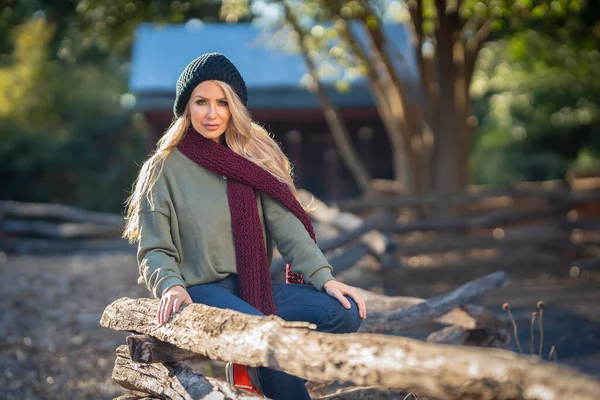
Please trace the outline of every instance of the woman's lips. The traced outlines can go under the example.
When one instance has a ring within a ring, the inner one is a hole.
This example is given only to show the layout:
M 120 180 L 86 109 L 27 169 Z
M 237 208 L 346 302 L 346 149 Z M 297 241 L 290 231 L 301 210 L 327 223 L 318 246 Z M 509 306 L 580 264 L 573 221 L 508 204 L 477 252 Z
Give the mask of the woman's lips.
M 219 129 L 220 125 L 218 124 L 203 124 L 203 125 L 207 130 L 211 131 L 215 131 Z

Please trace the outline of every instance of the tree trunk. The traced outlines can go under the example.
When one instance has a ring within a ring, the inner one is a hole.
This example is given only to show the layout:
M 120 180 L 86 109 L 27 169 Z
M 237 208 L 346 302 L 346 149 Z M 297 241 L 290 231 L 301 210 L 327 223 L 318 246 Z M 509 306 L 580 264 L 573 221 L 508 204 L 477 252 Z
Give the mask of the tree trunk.
M 306 36 L 298 23 L 294 14 L 285 1 L 281 1 L 285 11 L 286 20 L 292 27 L 298 36 L 298 44 L 308 70 L 314 83 L 317 97 L 323 109 L 325 118 L 329 127 L 339 153 L 346 166 L 363 194 L 369 193 L 371 184 L 371 178 L 352 143 L 350 139 L 350 135 L 347 129 L 339 111 L 330 100 L 325 90 L 320 82 L 316 67 L 309 55 L 309 51 L 304 42 Z

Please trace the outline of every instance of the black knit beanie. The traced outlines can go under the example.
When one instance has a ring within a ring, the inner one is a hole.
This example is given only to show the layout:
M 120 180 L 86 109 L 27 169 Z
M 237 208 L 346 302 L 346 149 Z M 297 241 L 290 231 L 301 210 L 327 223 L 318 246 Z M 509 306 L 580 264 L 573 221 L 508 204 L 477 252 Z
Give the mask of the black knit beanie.
M 176 87 L 176 95 L 173 110 L 176 118 L 182 115 L 188 102 L 192 92 L 198 84 L 204 81 L 211 80 L 218 80 L 229 84 L 244 104 L 247 105 L 247 90 L 246 85 L 238 70 L 230 60 L 222 54 L 218 53 L 208 53 L 200 56 L 191 62 L 184 70 L 178 79 Z

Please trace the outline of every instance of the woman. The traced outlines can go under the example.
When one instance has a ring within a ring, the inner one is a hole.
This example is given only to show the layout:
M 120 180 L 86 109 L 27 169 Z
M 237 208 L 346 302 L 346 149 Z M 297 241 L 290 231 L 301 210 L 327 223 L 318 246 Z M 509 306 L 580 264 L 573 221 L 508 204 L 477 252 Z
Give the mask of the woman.
M 356 332 L 366 315 L 365 303 L 355 289 L 334 279 L 331 267 L 317 246 L 311 222 L 297 200 L 289 161 L 276 143 L 263 128 L 252 122 L 246 107 L 247 95 L 245 83 L 235 66 L 222 53 L 203 54 L 189 64 L 178 79 L 174 109 L 176 119 L 157 144 L 157 150 L 143 166 L 128 202 L 127 223 L 123 236 L 133 242 L 138 240 L 139 284 L 147 287 L 160 302 L 157 317 L 158 325 L 164 325 L 182 305 L 194 302 L 256 315 L 275 314 L 286 320 L 305 321 L 316 324 L 319 331 L 338 333 Z M 265 368 L 249 369 L 239 365 L 230 365 L 228 377 L 237 387 L 260 393 L 275 399 L 310 399 L 303 380 L 285 373 Z M 269 271 L 273 239 L 292 268 L 287 270 L 287 284 L 271 284 Z

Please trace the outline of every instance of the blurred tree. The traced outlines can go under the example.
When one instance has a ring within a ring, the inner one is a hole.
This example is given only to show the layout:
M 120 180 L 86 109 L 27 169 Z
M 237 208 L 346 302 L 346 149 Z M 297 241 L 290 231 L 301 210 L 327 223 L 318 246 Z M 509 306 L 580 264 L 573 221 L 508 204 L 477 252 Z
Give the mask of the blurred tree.
M 142 123 L 138 117 L 120 107 L 120 95 L 124 89 L 123 82 L 101 64 L 63 68 L 60 62 L 49 58 L 48 49 L 55 27 L 43 18 L 35 18 L 16 27 L 14 37 L 13 63 L 0 69 L 0 198 L 27 201 L 51 201 L 82 206 L 91 209 L 118 212 L 121 208 L 121 203 L 137 172 L 133 160 L 140 160 L 144 155 Z
M 490 44 L 482 53 L 479 68 L 475 75 L 471 91 L 475 99 L 475 112 L 480 122 L 480 129 L 475 139 L 471 162 L 474 183 L 504 183 L 525 180 L 561 179 L 569 169 L 600 171 L 600 3 L 588 3 L 582 11 L 557 26 L 539 24 L 534 29 L 526 29 Z
M 349 72 L 348 76 L 361 74 L 367 77 L 381 117 L 384 122 L 393 151 L 395 176 L 405 187 L 406 192 L 419 194 L 431 192 L 450 194 L 461 192 L 469 182 L 468 163 L 472 133 L 477 121 L 471 114 L 471 98 L 469 90 L 478 57 L 485 43 L 493 36 L 518 31 L 528 24 L 537 23 L 557 27 L 580 11 L 586 0 L 556 0 L 550 1 L 502 0 L 410 0 L 406 2 L 365 0 L 338 1 L 326 0 L 279 0 L 274 3 L 286 2 L 288 13 L 282 13 L 290 24 L 301 27 L 301 33 L 296 28 L 292 36 L 303 41 L 305 52 L 318 65 L 320 60 L 333 58 Z M 399 54 L 383 27 L 385 20 L 405 22 L 412 28 L 411 54 L 405 55 Z M 420 83 L 417 95 L 401 70 L 404 56 L 414 56 L 418 64 Z M 325 73 L 330 73 L 331 63 L 323 62 Z M 348 87 L 342 80 L 338 87 Z M 452 213 L 451 208 L 441 213 Z
M 144 123 L 142 115 L 134 113 L 127 107 L 126 81 L 134 29 L 141 22 L 166 23 L 187 21 L 192 18 L 201 18 L 207 21 L 227 18 L 226 11 L 231 8 L 242 20 L 244 13 L 237 1 L 176 1 L 146 0 L 126 1 L 62 0 L 50 2 L 31 0 L 5 0 L 0 15 L 0 147 L 0 198 L 27 201 L 52 201 L 76 205 L 94 210 L 119 211 L 137 173 L 136 161 L 143 161 L 145 150 L 143 139 Z

